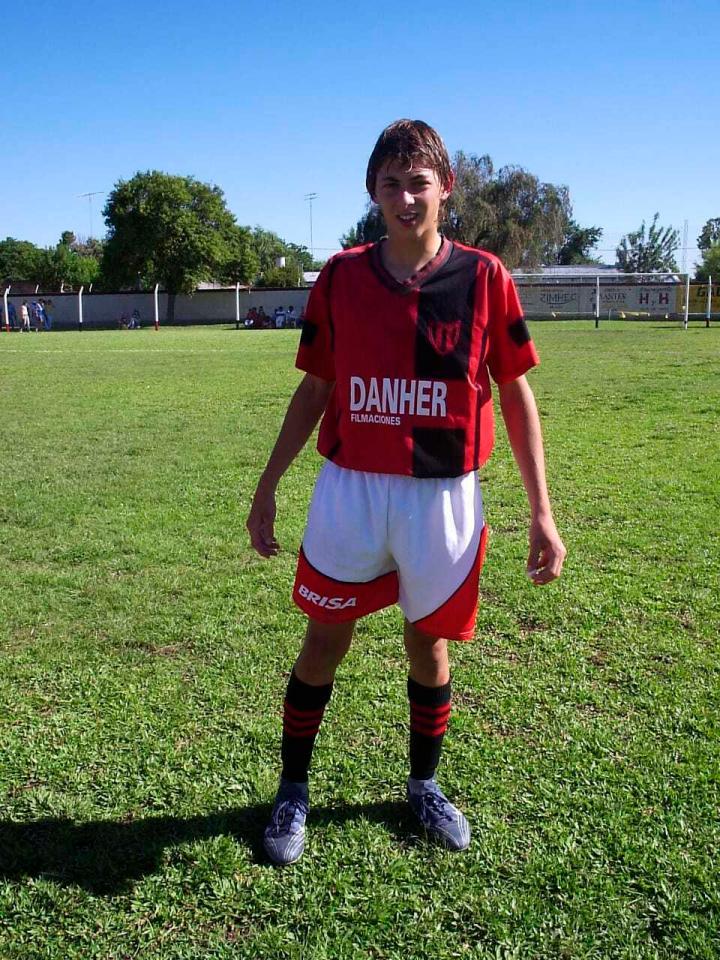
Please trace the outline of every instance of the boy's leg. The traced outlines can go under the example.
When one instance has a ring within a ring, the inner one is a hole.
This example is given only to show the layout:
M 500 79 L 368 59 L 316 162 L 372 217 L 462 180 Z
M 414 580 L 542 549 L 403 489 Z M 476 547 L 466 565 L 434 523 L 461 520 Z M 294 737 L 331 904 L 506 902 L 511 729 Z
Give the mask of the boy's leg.
M 350 648 L 356 620 L 352 620 L 334 624 L 320 622 L 309 617 L 303 646 L 294 665 L 295 674 L 305 683 L 315 686 L 333 682 L 336 670 Z
M 285 696 L 282 744 L 282 775 L 271 818 L 264 835 L 265 850 L 274 862 L 285 865 L 297 861 L 304 849 L 305 821 L 308 809 L 308 793 L 307 778 L 316 736 L 330 695 L 336 670 L 350 647 L 355 621 L 338 624 L 324 624 L 309 618 L 304 644 L 292 671 Z
M 398 574 L 387 543 L 388 477 L 341 468 L 327 460 L 319 474 L 312 497 L 293 590 L 293 601 L 308 615 L 308 628 L 303 646 L 294 666 L 285 701 L 282 751 L 283 773 L 270 824 L 265 833 L 265 848 L 275 863 L 291 863 L 301 855 L 304 844 L 304 826 L 308 803 L 307 778 L 315 740 L 331 691 L 336 670 L 350 646 L 356 619 L 398 600 Z
M 302 649 L 294 665 L 285 696 L 282 743 L 283 780 L 306 783 L 316 735 L 319 729 L 325 708 L 330 698 L 336 670 L 349 649 L 351 643 L 355 621 L 338 624 L 325 624 L 308 618 L 308 624 Z
M 433 778 L 439 762 L 443 739 L 446 731 L 450 712 L 451 690 L 447 639 L 432 637 L 422 633 L 406 620 L 404 631 L 405 645 L 409 661 L 408 692 L 410 707 L 410 777 L 419 780 L 428 780 Z
M 451 706 L 451 689 L 447 639 L 422 633 L 406 619 L 404 633 L 405 645 L 409 660 L 408 694 L 410 705 L 410 776 L 408 782 L 408 799 L 413 810 L 430 836 L 453 850 L 465 850 L 470 843 L 470 831 L 466 818 L 444 795 L 434 779 L 448 722 Z

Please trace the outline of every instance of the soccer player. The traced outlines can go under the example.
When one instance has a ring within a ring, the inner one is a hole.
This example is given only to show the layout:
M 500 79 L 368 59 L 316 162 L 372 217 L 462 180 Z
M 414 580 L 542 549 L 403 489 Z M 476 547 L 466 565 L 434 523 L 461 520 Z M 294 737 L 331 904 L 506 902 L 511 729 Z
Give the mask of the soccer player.
M 292 598 L 309 617 L 304 642 L 289 679 L 284 705 L 281 781 L 263 843 L 270 858 L 279 865 L 295 862 L 303 852 L 308 801 L 308 774 L 314 743 L 339 665 L 349 648 L 356 619 L 398 601 L 404 614 L 404 641 L 409 663 L 408 689 L 410 721 L 408 801 L 428 835 L 453 850 L 465 850 L 471 841 L 468 820 L 442 792 L 435 777 L 452 703 L 447 641 L 472 639 L 487 532 L 477 471 L 489 457 L 493 444 L 493 410 L 490 375 L 497 384 L 501 410 L 531 508 L 527 573 L 534 584 L 545 584 L 559 577 L 566 552 L 553 519 L 546 486 L 541 432 L 534 398 L 524 374 L 539 362 L 511 277 L 497 256 L 444 239 L 439 229 L 443 207 L 453 188 L 453 171 L 440 135 L 422 121 L 398 120 L 382 132 L 368 162 L 366 187 L 384 215 L 388 235 L 381 241 L 341 252 L 325 265 L 309 298 L 296 364 L 306 374 L 291 401 L 274 448 L 258 484 L 247 523 L 252 545 L 265 558 L 278 554 L 274 531 L 276 486 L 322 416 L 317 449 L 326 459 L 314 488 Z

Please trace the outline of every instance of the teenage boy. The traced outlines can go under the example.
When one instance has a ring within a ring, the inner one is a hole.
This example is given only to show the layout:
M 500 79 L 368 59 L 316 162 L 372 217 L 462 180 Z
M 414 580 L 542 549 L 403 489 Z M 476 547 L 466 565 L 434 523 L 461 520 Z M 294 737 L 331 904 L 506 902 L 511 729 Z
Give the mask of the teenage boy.
M 366 186 L 388 225 L 386 239 L 337 254 L 324 266 L 309 300 L 296 364 L 306 374 L 290 404 L 276 443 L 255 494 L 247 525 L 253 547 L 266 558 L 279 550 L 274 534 L 276 485 L 323 416 L 317 447 L 326 460 L 314 489 L 292 597 L 309 618 L 305 640 L 290 677 L 284 704 L 281 782 L 263 842 L 270 858 L 281 865 L 296 861 L 303 852 L 308 798 L 308 772 L 314 743 L 338 666 L 349 649 L 356 619 L 398 601 L 405 615 L 404 640 L 409 662 L 410 746 L 409 804 L 429 836 L 455 851 L 467 848 L 471 836 L 466 818 L 441 792 L 434 778 L 450 711 L 448 641 L 472 639 L 486 533 L 477 469 L 488 459 L 494 442 L 490 375 L 496 380 L 503 417 L 529 500 L 531 515 L 527 572 L 536 585 L 558 578 L 566 552 L 554 523 L 546 486 L 541 432 L 535 402 L 524 374 L 538 362 L 511 277 L 496 256 L 443 239 L 437 225 L 454 181 L 448 154 L 437 132 L 421 121 L 398 120 L 383 131 L 368 162 Z

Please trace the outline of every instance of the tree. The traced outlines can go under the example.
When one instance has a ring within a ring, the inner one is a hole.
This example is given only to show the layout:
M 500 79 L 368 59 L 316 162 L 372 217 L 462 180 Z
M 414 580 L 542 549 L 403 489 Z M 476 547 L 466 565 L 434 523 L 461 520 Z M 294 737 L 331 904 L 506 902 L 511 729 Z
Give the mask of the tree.
M 0 241 L 0 280 L 12 283 L 25 280 L 38 282 L 39 266 L 43 251 L 30 242 L 7 237 L 4 241 Z
M 54 248 L 48 248 L 42 251 L 38 263 L 37 278 L 44 289 L 57 290 L 64 284 L 72 288 L 83 285 L 87 288 L 98 279 L 100 272 L 100 263 L 96 258 L 78 255 L 62 238 Z
M 591 255 L 592 248 L 596 247 L 602 236 L 603 232 L 602 228 L 596 226 L 583 228 L 573 219 L 569 219 L 566 226 L 562 245 L 558 252 L 556 262 L 561 265 L 593 264 L 598 263 L 599 259 Z
M 228 283 L 252 283 L 259 272 L 259 261 L 252 242 L 252 234 L 249 228 L 237 226 L 228 234 L 228 255 L 221 269 L 216 275 L 217 280 Z
M 257 226 L 252 229 L 246 228 L 249 232 L 251 244 L 258 263 L 253 279 L 256 286 L 296 286 L 301 282 L 303 270 L 316 270 L 322 268 L 322 262 L 314 260 L 310 252 L 305 246 L 287 242 L 273 232 Z M 285 266 L 277 265 L 284 258 Z
M 644 220 L 639 229 L 624 236 L 616 250 L 616 266 L 620 271 L 632 273 L 671 272 L 678 270 L 675 254 L 679 246 L 679 231 L 671 227 L 660 227 L 658 223 L 659 213 L 655 212 L 651 226 L 646 231 L 646 225 Z
M 8 251 L 11 260 L 15 257 L 15 265 L 11 261 L 7 264 L 16 275 L 14 279 L 28 279 L 33 280 L 47 290 L 57 290 L 64 284 L 71 288 L 83 285 L 87 287 L 98 280 L 100 271 L 100 258 L 96 253 L 95 247 L 80 243 L 71 231 L 64 231 L 55 247 L 40 249 L 29 243 L 9 240 L 0 246 Z M 23 266 L 18 269 L 18 255 Z M 94 246 L 99 241 L 90 241 Z M 0 251 L 0 265 L 3 258 Z M 20 278 L 19 273 L 27 274 Z
M 139 172 L 128 181 L 119 181 L 109 196 L 103 212 L 108 232 L 103 254 L 102 271 L 106 283 L 125 288 L 148 287 L 159 281 L 168 293 L 167 322 L 174 320 L 175 296 L 180 293 L 192 294 L 200 282 L 214 279 L 226 273 L 229 264 L 234 263 L 237 269 L 244 269 L 248 259 L 239 255 L 243 242 L 233 215 L 227 208 L 221 188 L 198 181 L 192 177 L 173 176 L 159 171 Z M 251 278 L 236 276 L 237 280 L 244 281 Z
M 287 256 L 292 262 L 297 263 L 302 271 L 315 271 L 321 269 L 324 262 L 313 258 L 309 249 L 303 245 L 299 245 L 292 243 L 285 243 Z
M 368 202 L 365 213 L 349 231 L 339 239 L 341 244 L 344 249 L 378 241 L 387 234 L 387 228 L 379 207 L 372 202 Z
M 496 172 L 490 156 L 475 157 L 458 152 L 453 161 L 456 178 L 455 185 L 447 204 L 445 232 L 453 239 L 496 253 L 510 269 L 517 267 L 531 268 L 555 259 L 564 239 L 566 226 L 572 214 L 567 187 L 542 182 L 533 174 L 519 166 L 507 165 Z
M 85 257 L 89 257 L 101 262 L 104 248 L 104 241 L 90 237 L 84 240 L 78 237 L 70 245 L 72 250 L 80 256 Z
M 695 280 L 706 282 L 713 276 L 715 282 L 720 281 L 720 239 L 704 250 L 702 263 L 697 267 Z
M 716 243 L 720 240 L 720 218 L 712 218 L 706 222 L 697 240 L 698 248 L 702 251 L 707 251 Z
M 283 267 L 275 266 L 266 271 L 259 279 L 257 285 L 263 287 L 295 287 L 299 286 L 302 278 L 302 273 L 297 264 L 287 264 Z
M 255 226 L 251 232 L 251 242 L 259 264 L 259 269 L 254 280 L 257 284 L 265 274 L 276 268 L 279 258 L 286 256 L 286 246 L 283 240 L 274 232 Z
M 444 230 L 453 238 L 475 246 L 475 240 L 487 235 L 496 218 L 487 194 L 489 185 L 494 175 L 494 167 L 490 155 L 476 156 L 459 151 L 453 157 L 453 169 L 455 176 L 453 191 L 446 205 Z
M 532 268 L 543 262 L 556 262 L 559 251 L 564 243 L 571 210 L 567 188 L 540 182 L 537 177 L 519 167 L 506 166 L 496 172 L 490 156 L 479 157 L 459 152 L 453 158 L 455 182 L 452 194 L 447 202 L 442 230 L 449 238 L 497 253 L 510 268 L 521 266 Z M 386 231 L 379 209 L 370 204 L 363 217 L 340 240 L 344 248 L 378 240 Z

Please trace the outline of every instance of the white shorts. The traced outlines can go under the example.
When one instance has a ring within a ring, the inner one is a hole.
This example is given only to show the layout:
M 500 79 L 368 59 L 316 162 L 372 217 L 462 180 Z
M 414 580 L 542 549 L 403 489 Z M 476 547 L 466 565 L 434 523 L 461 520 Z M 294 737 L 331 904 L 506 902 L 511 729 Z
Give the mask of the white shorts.
M 459 477 L 431 479 L 355 471 L 325 462 L 314 488 L 292 598 L 311 618 L 324 622 L 345 622 L 398 602 L 408 620 L 428 635 L 467 640 L 473 636 L 478 600 L 478 583 L 484 555 L 486 535 L 480 486 L 474 471 Z

